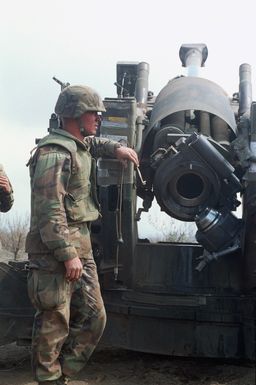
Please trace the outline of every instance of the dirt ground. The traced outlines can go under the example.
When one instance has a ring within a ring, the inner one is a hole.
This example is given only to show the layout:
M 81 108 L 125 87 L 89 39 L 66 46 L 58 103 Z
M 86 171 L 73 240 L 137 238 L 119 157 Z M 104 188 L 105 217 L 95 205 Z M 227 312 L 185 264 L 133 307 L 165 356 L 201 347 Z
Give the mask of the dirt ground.
M 107 349 L 95 352 L 85 369 L 78 375 L 76 379 L 70 382 L 70 385 L 186 385 L 256 385 L 256 377 L 255 368 L 252 364 L 246 363 L 231 363 L 205 359 L 177 358 L 119 350 Z M 30 369 L 30 349 L 17 346 L 15 344 L 0 347 L 0 385 L 36 385 L 32 380 Z

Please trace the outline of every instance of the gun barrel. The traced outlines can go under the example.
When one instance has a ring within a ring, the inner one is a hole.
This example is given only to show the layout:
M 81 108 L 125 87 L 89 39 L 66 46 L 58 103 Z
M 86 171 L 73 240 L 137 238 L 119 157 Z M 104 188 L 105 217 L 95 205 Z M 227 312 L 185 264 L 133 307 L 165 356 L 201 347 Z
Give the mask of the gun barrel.
M 149 68 L 149 64 L 145 62 L 142 62 L 138 64 L 137 73 L 137 79 L 135 89 L 135 96 L 138 104 L 146 106 L 147 102 L 148 90 L 148 84 Z
M 239 115 L 243 115 L 245 112 L 249 110 L 252 102 L 252 94 L 251 73 L 251 67 L 249 64 L 245 63 L 240 65 L 239 70 L 239 80 L 240 78 L 239 87 Z

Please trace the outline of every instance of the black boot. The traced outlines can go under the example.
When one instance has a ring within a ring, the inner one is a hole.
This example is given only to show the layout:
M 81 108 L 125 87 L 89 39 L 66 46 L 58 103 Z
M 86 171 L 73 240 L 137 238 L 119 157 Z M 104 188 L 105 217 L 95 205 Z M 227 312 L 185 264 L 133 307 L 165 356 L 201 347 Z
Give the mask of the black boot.
M 63 375 L 61 377 L 56 380 L 46 381 L 38 382 L 38 385 L 67 385 L 69 381 L 69 378 L 67 376 Z
M 56 381 L 56 385 L 67 385 L 70 379 L 66 376 L 64 375 L 63 375 L 58 379 Z
M 38 385 L 57 385 L 57 384 L 56 380 L 51 380 L 53 381 L 42 381 L 38 382 Z

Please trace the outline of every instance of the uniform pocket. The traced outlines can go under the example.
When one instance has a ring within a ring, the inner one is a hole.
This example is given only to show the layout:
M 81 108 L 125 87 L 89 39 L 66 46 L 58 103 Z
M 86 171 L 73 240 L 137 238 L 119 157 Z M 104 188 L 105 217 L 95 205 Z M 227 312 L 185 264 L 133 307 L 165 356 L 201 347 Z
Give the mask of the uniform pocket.
M 85 203 L 87 198 L 86 199 L 85 194 L 80 194 L 68 193 L 67 195 L 66 193 L 64 200 L 65 210 L 67 214 L 67 217 L 71 219 L 72 221 L 81 222 L 83 221 L 86 213 Z
M 36 309 L 43 310 L 51 310 L 64 305 L 67 297 L 67 291 L 69 288 L 69 284 L 65 278 L 64 274 L 54 273 L 54 274 L 49 272 L 40 270 L 33 269 L 29 272 L 28 279 L 28 294 L 31 301 L 33 305 Z
M 88 192 L 89 191 L 88 186 L 84 187 L 82 193 L 80 190 L 76 192 L 72 191 L 72 195 L 71 193 L 66 194 L 64 200 L 64 204 L 66 213 L 68 219 L 74 222 L 83 222 L 90 221 L 94 220 L 98 218 L 98 211 L 97 206 Z

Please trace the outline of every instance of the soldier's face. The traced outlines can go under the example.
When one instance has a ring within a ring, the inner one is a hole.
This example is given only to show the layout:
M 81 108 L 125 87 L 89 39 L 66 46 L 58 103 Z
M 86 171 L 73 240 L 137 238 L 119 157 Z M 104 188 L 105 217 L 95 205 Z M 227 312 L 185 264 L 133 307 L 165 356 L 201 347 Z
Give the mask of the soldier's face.
M 95 135 L 97 130 L 100 125 L 101 121 L 101 116 L 97 114 L 99 113 L 92 111 L 94 112 L 88 112 L 84 113 L 81 117 L 81 123 L 82 125 L 85 129 L 89 136 L 90 135 Z

